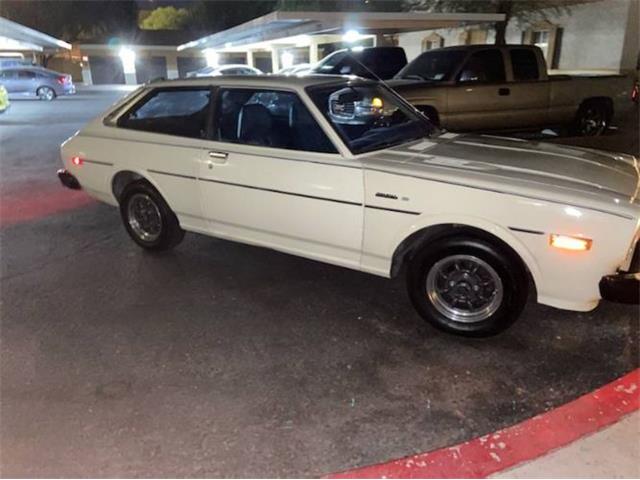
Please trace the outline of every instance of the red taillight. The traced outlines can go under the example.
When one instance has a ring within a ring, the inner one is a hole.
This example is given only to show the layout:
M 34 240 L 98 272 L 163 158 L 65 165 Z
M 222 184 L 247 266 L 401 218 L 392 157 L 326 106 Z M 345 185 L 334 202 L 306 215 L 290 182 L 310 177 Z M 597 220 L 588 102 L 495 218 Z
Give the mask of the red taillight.
M 636 83 L 633 88 L 631 94 L 631 100 L 637 103 L 639 101 L 640 93 L 640 88 L 638 84 L 639 83 Z
M 57 77 L 57 82 L 62 85 L 65 83 L 65 76 L 61 76 Z
M 80 157 L 76 156 L 72 158 L 71 161 L 73 165 L 79 166 L 83 164 L 83 159 Z

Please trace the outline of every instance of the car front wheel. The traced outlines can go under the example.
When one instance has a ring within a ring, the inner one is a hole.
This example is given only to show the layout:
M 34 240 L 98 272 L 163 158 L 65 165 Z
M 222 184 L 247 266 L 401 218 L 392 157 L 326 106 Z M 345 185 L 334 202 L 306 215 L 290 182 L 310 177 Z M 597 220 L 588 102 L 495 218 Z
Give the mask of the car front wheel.
M 487 336 L 496 334 L 506 329 L 518 318 L 526 302 L 528 286 L 528 276 L 517 256 L 486 241 L 472 238 L 451 237 L 442 239 L 423 248 L 412 258 L 407 271 L 407 286 L 409 295 L 415 308 L 422 317 L 441 330 L 465 336 Z
M 52 88 L 48 87 L 39 87 L 36 93 L 39 99 L 45 101 L 51 101 L 55 99 L 56 98 L 56 94 L 54 90 Z
M 159 251 L 171 249 L 181 242 L 185 233 L 180 226 L 177 218 L 160 194 L 149 184 L 143 181 L 139 181 L 131 184 L 125 188 L 120 200 L 120 213 L 127 232 L 138 245 L 148 250 Z

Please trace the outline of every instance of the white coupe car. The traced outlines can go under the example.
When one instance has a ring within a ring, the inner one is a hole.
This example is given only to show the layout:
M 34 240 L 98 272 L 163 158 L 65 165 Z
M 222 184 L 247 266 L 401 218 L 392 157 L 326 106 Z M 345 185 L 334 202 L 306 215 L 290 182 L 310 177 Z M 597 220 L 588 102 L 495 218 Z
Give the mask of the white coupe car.
M 160 82 L 142 87 L 66 141 L 60 149 L 65 169 L 58 172 L 65 186 L 83 189 L 94 198 L 118 207 L 128 234 L 142 248 L 158 251 L 173 248 L 190 231 L 266 247 L 386 277 L 405 272 L 409 296 L 420 315 L 443 330 L 465 335 L 492 335 L 506 328 L 521 314 L 531 286 L 539 303 L 570 310 L 589 311 L 597 306 L 601 298 L 638 303 L 640 214 L 638 160 L 632 156 L 489 136 L 464 136 L 440 132 L 399 96 L 380 84 L 350 76 L 263 77 L 226 77 Z

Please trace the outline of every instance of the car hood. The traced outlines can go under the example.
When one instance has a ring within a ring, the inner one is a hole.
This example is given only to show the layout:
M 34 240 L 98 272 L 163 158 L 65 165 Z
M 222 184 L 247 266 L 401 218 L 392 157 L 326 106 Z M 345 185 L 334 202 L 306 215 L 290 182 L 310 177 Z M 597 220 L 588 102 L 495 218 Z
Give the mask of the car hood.
M 512 138 L 483 135 L 459 135 L 446 133 L 437 137 L 413 142 L 374 153 L 370 158 L 378 168 L 385 168 L 398 173 L 418 176 L 490 190 L 576 204 L 580 201 L 583 205 L 614 213 L 637 216 L 638 212 L 640 188 L 640 173 L 637 159 L 630 155 L 611 153 L 584 148 L 566 146 L 541 142 L 530 142 Z

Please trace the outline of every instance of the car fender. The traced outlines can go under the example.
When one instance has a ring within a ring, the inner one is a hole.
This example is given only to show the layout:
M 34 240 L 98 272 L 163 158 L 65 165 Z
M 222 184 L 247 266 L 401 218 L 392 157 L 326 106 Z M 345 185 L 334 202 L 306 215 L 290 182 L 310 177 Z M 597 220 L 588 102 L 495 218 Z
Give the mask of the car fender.
M 536 285 L 542 283 L 542 273 L 537 262 L 528 247 L 517 237 L 516 233 L 502 226 L 479 217 L 463 215 L 437 214 L 438 215 L 422 214 L 415 218 L 413 222 L 405 229 L 398 232 L 394 239 L 393 252 L 395 252 L 401 244 L 413 234 L 417 232 L 441 225 L 455 225 L 463 227 L 471 227 L 485 232 L 498 238 L 512 248 L 521 259 L 528 269 L 531 274 Z

